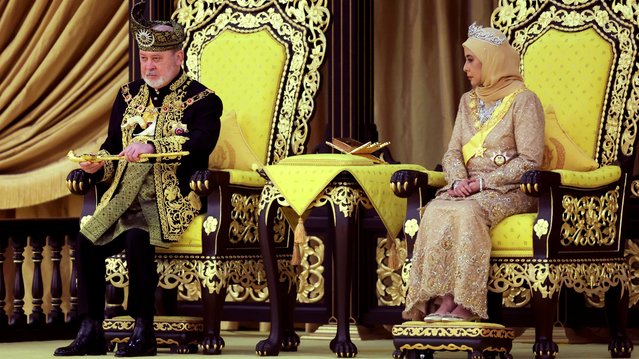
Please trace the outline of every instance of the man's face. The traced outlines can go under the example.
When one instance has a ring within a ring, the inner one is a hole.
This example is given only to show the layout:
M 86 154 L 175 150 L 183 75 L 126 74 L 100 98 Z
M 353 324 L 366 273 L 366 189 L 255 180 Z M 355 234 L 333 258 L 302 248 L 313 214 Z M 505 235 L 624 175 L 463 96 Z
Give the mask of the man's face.
M 156 89 L 162 88 L 172 81 L 179 72 L 184 56 L 183 50 L 168 50 L 159 52 L 147 51 L 139 51 L 141 70 L 142 77 L 148 85 Z

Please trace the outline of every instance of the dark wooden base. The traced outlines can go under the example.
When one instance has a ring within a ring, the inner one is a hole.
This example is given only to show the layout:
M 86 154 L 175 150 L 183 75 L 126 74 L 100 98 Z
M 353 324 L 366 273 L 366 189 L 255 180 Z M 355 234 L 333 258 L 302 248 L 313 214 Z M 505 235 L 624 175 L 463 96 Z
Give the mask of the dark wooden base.
M 411 321 L 393 327 L 392 332 L 394 345 L 396 349 L 392 356 L 396 359 L 405 358 L 433 358 L 434 351 L 467 351 L 469 359 L 490 358 L 511 358 L 510 352 L 515 334 L 514 330 L 498 324 L 488 323 L 462 322 L 444 322 L 428 323 L 416 321 Z
M 180 317 L 156 316 L 154 319 L 154 328 L 158 347 L 168 347 L 172 353 L 180 354 L 197 353 L 199 344 L 203 337 L 203 322 L 201 317 Z M 134 320 L 127 316 L 122 316 L 106 319 L 103 323 L 103 327 L 106 339 L 109 344 L 109 350 L 114 351 L 117 344 L 127 342 L 133 331 L 134 325 Z

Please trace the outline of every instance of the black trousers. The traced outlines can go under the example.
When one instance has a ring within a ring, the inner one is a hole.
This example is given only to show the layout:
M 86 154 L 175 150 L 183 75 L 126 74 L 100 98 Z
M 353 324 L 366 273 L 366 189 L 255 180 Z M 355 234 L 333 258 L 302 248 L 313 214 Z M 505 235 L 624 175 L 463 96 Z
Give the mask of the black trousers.
M 152 320 L 155 312 L 154 307 L 154 297 L 158 279 L 156 264 L 154 259 L 155 247 L 150 244 L 148 232 L 138 229 L 132 229 L 125 232 L 109 243 L 101 246 L 95 245 L 80 233 L 78 237 L 76 253 L 76 258 L 78 265 L 78 313 L 80 318 L 86 317 L 100 321 L 104 319 L 105 296 L 106 290 L 105 274 L 106 270 L 105 259 L 125 250 L 129 279 L 129 290 L 127 306 L 127 311 L 129 315 L 136 319 Z

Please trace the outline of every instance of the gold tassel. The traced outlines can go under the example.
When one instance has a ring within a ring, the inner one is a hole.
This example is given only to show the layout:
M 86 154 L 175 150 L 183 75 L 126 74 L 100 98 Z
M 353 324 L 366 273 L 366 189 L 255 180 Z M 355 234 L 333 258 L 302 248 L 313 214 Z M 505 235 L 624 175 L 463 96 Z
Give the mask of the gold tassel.
M 302 216 L 300 216 L 297 224 L 294 230 L 294 241 L 293 256 L 291 262 L 292 265 L 299 265 L 301 262 L 301 252 L 300 248 L 306 241 L 307 234 L 304 225 Z
M 394 238 L 393 239 L 389 232 L 387 235 L 388 249 L 388 265 L 391 269 L 396 270 L 399 265 L 399 257 L 396 246 Z

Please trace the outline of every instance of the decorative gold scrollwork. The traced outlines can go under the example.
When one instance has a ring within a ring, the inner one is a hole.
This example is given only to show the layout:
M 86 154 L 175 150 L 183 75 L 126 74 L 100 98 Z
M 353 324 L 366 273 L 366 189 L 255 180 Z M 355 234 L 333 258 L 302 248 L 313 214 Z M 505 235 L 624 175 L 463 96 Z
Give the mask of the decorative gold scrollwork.
M 571 288 L 577 292 L 582 293 L 588 298 L 604 298 L 605 292 L 611 287 L 619 285 L 624 286 L 623 290 L 629 290 L 628 275 L 628 264 L 622 260 L 612 261 L 605 259 L 593 259 L 588 262 L 581 263 L 536 261 L 499 262 L 491 264 L 488 287 L 492 292 L 503 293 L 512 288 L 525 288 L 541 293 L 542 297 L 548 298 L 557 293 L 564 286 Z M 523 298 L 530 297 L 529 293 L 521 292 Z M 526 303 L 515 303 L 517 307 Z
M 627 259 L 629 268 L 629 282 L 630 290 L 629 297 L 631 306 L 635 306 L 639 301 L 639 245 L 637 244 L 637 240 L 628 240 L 625 255 Z
M 180 299 L 191 301 L 199 300 L 201 296 L 201 287 L 205 288 L 211 293 L 219 293 L 223 287 L 227 287 L 227 301 L 266 301 L 268 297 L 266 278 L 262 260 L 249 258 L 237 260 L 199 256 L 193 256 L 183 259 L 171 259 L 167 256 L 157 256 L 156 260 L 159 277 L 159 286 L 166 289 L 172 289 L 177 288 Z M 128 273 L 125 260 L 120 256 L 108 257 L 106 263 L 107 272 L 106 279 L 116 287 L 122 288 L 128 286 Z M 287 281 L 291 287 L 297 279 L 297 275 L 290 263 L 290 259 L 277 259 L 280 281 Z M 324 290 L 322 285 L 312 294 L 316 297 L 319 295 L 315 292 Z
M 325 258 L 325 246 L 320 238 L 310 235 L 304 245 L 304 250 L 300 251 L 304 256 L 301 261 L 302 269 L 298 277 L 298 288 L 297 301 L 300 303 L 315 303 L 319 302 L 324 298 L 325 290 L 324 272 L 325 268 L 324 262 Z
M 354 215 L 359 207 L 361 206 L 367 209 L 373 209 L 372 205 L 370 201 L 363 190 L 359 188 L 353 188 L 353 186 L 337 184 L 335 185 L 327 186 L 319 196 L 313 201 L 309 207 L 320 207 L 324 205 L 328 202 L 336 206 L 345 217 L 350 217 Z
M 388 238 L 378 238 L 376 250 L 377 273 L 376 292 L 379 306 L 398 306 L 404 304 L 407 290 L 406 282 L 403 280 L 402 275 L 403 266 L 398 268 L 390 268 L 389 264 Z M 405 241 L 395 238 L 395 246 L 399 259 L 399 263 L 405 263 L 407 252 L 407 246 Z
M 459 327 L 449 326 L 445 327 L 424 325 L 414 326 L 407 326 L 399 325 L 392 328 L 392 335 L 395 337 L 452 337 L 456 338 L 463 337 L 479 337 L 501 339 L 514 339 L 515 335 L 513 330 L 505 328 L 475 327 Z
M 106 281 L 110 283 L 114 286 L 118 288 L 123 288 L 128 286 L 128 271 L 126 261 L 119 255 L 115 256 L 109 257 L 105 260 L 106 274 Z
M 600 197 L 591 196 L 575 197 L 568 195 L 563 195 L 562 205 L 564 210 L 562 216 L 563 223 L 561 227 L 561 245 L 566 246 L 574 245 L 581 246 L 607 246 L 613 244 L 617 236 L 617 227 L 619 204 L 618 205 L 619 193 L 618 185 L 614 190 L 609 191 Z
M 258 243 L 257 225 L 259 212 L 257 211 L 260 199 L 258 194 L 248 196 L 237 193 L 233 193 L 231 197 L 231 204 L 232 208 L 231 213 L 231 219 L 229 235 L 229 242 L 235 244 L 243 242 L 246 243 Z

